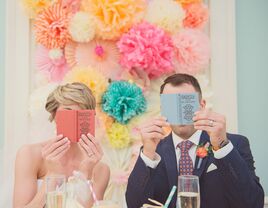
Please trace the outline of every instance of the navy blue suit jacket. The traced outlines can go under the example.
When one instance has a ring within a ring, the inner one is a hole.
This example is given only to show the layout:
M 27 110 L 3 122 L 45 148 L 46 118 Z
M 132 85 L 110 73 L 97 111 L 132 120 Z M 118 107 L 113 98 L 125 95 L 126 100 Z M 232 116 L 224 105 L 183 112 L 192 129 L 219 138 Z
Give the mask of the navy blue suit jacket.
M 194 175 L 199 176 L 200 184 L 201 208 L 264 208 L 264 193 L 262 187 L 259 182 L 259 178 L 255 174 L 254 160 L 251 152 L 248 139 L 241 135 L 227 134 L 228 139 L 232 142 L 234 148 L 228 155 L 221 159 L 215 159 L 212 154 L 204 158 L 199 169 L 197 167 L 199 158 L 197 156 L 195 162 Z M 177 186 L 178 174 L 175 149 L 173 143 L 172 134 L 160 142 L 157 148 L 157 152 L 161 157 L 161 161 L 154 170 L 146 166 L 143 160 L 139 157 L 133 170 L 129 178 L 126 194 L 127 204 L 128 208 L 140 208 L 144 203 L 148 203 L 148 198 L 154 199 L 164 204 L 173 185 Z M 200 145 L 210 141 L 208 134 L 203 131 L 200 140 Z M 176 196 L 174 196 L 170 204 L 169 208 L 176 208 Z M 207 168 L 214 163 L 218 168 L 207 173 Z

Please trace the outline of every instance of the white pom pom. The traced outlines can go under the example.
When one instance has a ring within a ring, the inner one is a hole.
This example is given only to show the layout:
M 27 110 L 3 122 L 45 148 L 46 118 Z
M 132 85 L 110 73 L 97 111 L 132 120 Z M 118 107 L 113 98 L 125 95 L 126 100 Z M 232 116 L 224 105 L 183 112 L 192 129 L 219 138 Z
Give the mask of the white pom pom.
M 69 31 L 71 35 L 73 40 L 77 42 L 88 42 L 92 40 L 94 38 L 95 34 L 96 23 L 95 22 L 95 18 L 91 15 L 85 12 L 77 12 L 73 17 L 70 22 L 69 29 Z
M 62 49 L 52 49 L 48 52 L 50 53 L 48 54 L 50 59 L 54 60 L 59 59 L 63 56 L 63 52 Z
M 185 13 L 181 5 L 176 2 L 172 0 L 152 0 L 151 2 L 150 0 L 145 16 L 145 20 L 153 24 L 155 24 L 166 31 L 167 31 L 174 34 L 175 33 L 179 31 L 183 26 L 183 20 L 185 16 Z

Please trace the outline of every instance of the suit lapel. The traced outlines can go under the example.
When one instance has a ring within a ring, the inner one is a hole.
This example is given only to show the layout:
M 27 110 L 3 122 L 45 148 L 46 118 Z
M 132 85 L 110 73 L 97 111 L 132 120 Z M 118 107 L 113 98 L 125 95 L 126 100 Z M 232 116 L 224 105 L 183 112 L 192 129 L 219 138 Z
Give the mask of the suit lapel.
M 177 164 L 176 153 L 173 142 L 172 135 L 171 133 L 167 138 L 166 141 L 163 145 L 163 152 L 162 154 L 165 162 L 166 168 L 169 184 L 169 188 L 172 188 L 173 185 L 177 185 L 178 177 L 178 171 Z M 209 162 L 210 155 L 206 156 L 208 157 L 202 158 L 202 159 L 200 167 L 198 169 L 198 165 L 200 158 L 196 156 L 196 157 L 193 174 L 198 176 L 199 177 L 201 176 L 205 169 L 207 165 L 208 160 Z M 204 131 L 203 131 L 200 138 L 199 145 L 204 145 L 208 142 L 210 142 L 210 139 L 208 134 Z
M 174 185 L 178 186 L 177 185 L 177 182 L 178 172 L 176 158 L 176 154 L 173 142 L 172 135 L 171 133 L 167 138 L 165 143 L 163 145 L 163 155 L 162 153 L 165 162 L 166 168 L 169 184 L 169 188 L 170 188 Z
M 163 145 L 163 152 L 162 154 L 165 164 L 168 178 L 169 186 L 170 191 L 173 185 L 177 186 L 178 180 L 178 173 L 177 164 L 176 153 L 173 142 L 172 135 L 171 133 L 167 138 L 165 143 Z M 178 194 L 175 194 L 175 196 L 173 196 L 172 200 L 170 203 L 169 207 L 175 207 L 176 205 L 176 197 L 174 197 Z M 177 193 L 177 191 L 175 192 Z
M 196 155 L 195 165 L 194 169 L 193 174 L 198 176 L 199 177 L 201 176 L 204 171 L 206 167 L 206 165 L 209 159 L 210 155 L 208 155 L 208 156 L 204 158 L 200 158 L 197 156 Z M 208 142 L 210 142 L 210 139 L 208 134 L 204 131 L 203 131 L 200 138 L 199 145 L 204 145 Z M 201 163 L 200 167 L 198 169 L 198 164 L 200 160 L 202 160 Z
M 171 133 L 166 139 L 166 142 L 163 143 L 163 151 L 161 155 L 162 155 L 165 163 L 168 179 L 169 185 L 170 190 L 174 184 L 177 186 L 178 180 L 178 171 L 177 164 L 176 153 L 173 142 L 172 135 Z M 208 157 L 203 158 L 201 164 L 200 168 L 197 168 L 200 158 L 196 156 L 195 164 L 193 174 L 198 176 L 199 177 L 201 176 L 207 166 L 208 160 L 209 162 L 210 155 L 206 156 Z M 210 139 L 208 134 L 204 131 L 203 131 L 200 138 L 199 145 L 204 145 L 208 142 L 210 142 Z M 170 207 L 175 207 L 175 198 L 173 197 Z

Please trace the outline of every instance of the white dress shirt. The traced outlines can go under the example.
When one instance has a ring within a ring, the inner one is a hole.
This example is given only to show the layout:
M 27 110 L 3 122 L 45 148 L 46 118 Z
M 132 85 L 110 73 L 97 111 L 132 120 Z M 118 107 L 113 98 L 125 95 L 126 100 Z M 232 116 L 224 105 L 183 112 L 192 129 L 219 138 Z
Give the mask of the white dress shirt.
M 196 157 L 196 150 L 199 143 L 202 132 L 201 130 L 197 130 L 188 140 L 192 142 L 193 144 L 191 148 L 189 150 L 189 155 L 191 158 L 193 162 L 193 166 L 194 166 Z M 161 160 L 161 156 L 160 155 L 156 153 L 154 160 L 152 160 L 143 154 L 142 150 L 140 153 L 140 155 L 142 159 L 148 167 L 152 168 L 156 168 L 158 164 L 159 164 Z M 233 147 L 232 143 L 230 141 L 227 145 L 220 149 L 216 151 L 213 151 L 215 159 L 221 159 L 227 155 L 232 151 Z M 178 148 L 177 147 L 180 142 L 185 141 L 173 132 L 172 133 L 173 145 L 174 145 L 176 153 L 177 164 L 179 163 L 180 155 L 180 149 Z

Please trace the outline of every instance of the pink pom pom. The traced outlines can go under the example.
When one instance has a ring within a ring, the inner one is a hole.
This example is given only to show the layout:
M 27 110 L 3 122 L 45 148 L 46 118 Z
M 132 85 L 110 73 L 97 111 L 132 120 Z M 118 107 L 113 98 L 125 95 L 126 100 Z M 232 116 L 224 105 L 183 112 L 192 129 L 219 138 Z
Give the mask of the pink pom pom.
M 206 34 L 205 34 L 198 30 L 190 29 L 187 29 L 183 30 L 173 37 L 173 42 L 175 46 L 175 71 L 181 73 L 195 74 L 199 72 L 207 66 L 209 62 L 210 56 L 210 44 L 209 39 Z
M 60 49 L 55 49 L 57 50 L 59 50 L 55 57 L 52 57 L 51 52 L 52 51 L 48 49 L 41 45 L 40 44 L 37 48 L 36 53 L 36 64 L 37 68 L 45 74 L 50 80 L 51 81 L 56 82 L 60 82 L 63 78 L 66 73 L 69 69 L 68 69 L 66 61 L 64 56 L 63 53 L 61 54 L 62 51 Z M 56 50 L 54 49 L 52 49 L 52 50 Z
M 135 68 L 142 68 L 148 75 L 150 79 L 159 77 L 163 74 L 171 72 L 173 68 L 172 62 L 173 54 L 173 47 L 172 40 L 163 30 L 152 25 L 148 23 L 142 23 L 135 26 L 127 33 L 122 36 L 117 45 L 121 54 L 121 58 L 120 63 L 129 70 L 133 70 Z
M 97 56 L 102 57 L 104 54 L 104 50 L 102 46 L 97 45 L 95 48 L 95 52 Z
M 122 71 L 121 66 L 119 63 L 119 57 L 120 55 L 115 43 L 116 42 L 110 41 L 98 40 L 94 39 L 88 43 L 83 43 L 71 42 L 66 45 L 65 50 L 65 56 L 68 64 L 70 68 L 73 68 L 75 65 L 85 67 L 89 66 L 99 71 L 107 78 L 116 79 L 120 75 Z
M 186 16 L 183 22 L 185 28 L 196 28 L 201 29 L 204 27 L 208 20 L 209 16 L 209 11 L 206 5 L 201 3 L 193 3 L 195 4 L 190 4 L 184 7 L 184 8 L 186 12 Z

